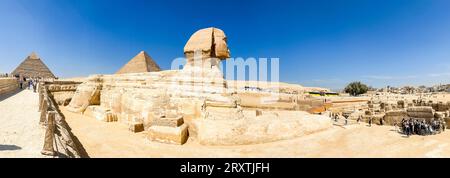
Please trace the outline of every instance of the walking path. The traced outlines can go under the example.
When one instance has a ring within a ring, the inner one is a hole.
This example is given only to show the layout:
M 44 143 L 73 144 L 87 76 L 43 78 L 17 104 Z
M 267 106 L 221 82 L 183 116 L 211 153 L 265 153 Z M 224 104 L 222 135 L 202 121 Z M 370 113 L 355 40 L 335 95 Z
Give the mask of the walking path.
M 14 93 L 0 96 L 0 158 L 9 157 L 32 158 L 46 157 L 40 154 L 41 149 L 42 151 L 45 131 L 39 124 L 39 119 L 40 115 L 38 111 L 38 94 L 28 90 L 24 90 Z

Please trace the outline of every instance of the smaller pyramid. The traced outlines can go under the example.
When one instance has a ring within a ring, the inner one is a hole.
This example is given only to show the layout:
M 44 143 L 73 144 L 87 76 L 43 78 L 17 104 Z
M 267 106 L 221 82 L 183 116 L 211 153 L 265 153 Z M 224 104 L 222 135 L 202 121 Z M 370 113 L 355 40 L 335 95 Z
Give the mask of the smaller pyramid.
M 160 68 L 156 63 L 146 52 L 142 51 L 132 59 L 115 74 L 137 73 L 152 72 L 157 72 L 162 70 Z
M 38 55 L 34 52 L 32 52 L 12 73 L 12 75 L 17 76 L 21 76 L 29 78 L 56 78 L 52 72 L 50 70 L 42 61 Z

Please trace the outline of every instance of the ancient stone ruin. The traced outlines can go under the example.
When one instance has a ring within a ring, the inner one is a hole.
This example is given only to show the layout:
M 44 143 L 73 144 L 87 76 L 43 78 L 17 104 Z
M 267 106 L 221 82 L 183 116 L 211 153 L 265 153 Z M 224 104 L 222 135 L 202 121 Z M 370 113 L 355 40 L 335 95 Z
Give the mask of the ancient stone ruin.
M 130 131 L 135 132 L 147 131 L 149 140 L 175 144 L 184 144 L 189 138 L 206 145 L 224 145 L 251 144 L 268 142 L 296 137 L 331 127 L 328 117 L 309 114 L 300 110 L 302 103 L 305 99 L 302 93 L 282 93 L 270 103 L 261 103 L 261 99 L 267 95 L 263 92 L 253 92 L 230 88 L 219 67 L 219 62 L 230 57 L 226 35 L 222 30 L 215 28 L 207 28 L 194 33 L 188 41 L 184 49 L 184 53 L 187 61 L 186 65 L 180 70 L 153 71 L 140 73 L 126 73 L 118 75 L 97 75 L 91 76 L 83 83 L 79 85 L 66 110 L 73 112 L 90 116 L 105 122 L 120 122 L 128 125 Z M 148 66 L 148 62 L 129 62 L 136 68 Z M 147 59 L 144 52 L 131 61 Z M 254 101 L 242 104 L 243 96 L 248 101 Z
M 12 75 L 17 76 L 21 76 L 27 78 L 39 78 L 52 79 L 56 78 L 55 76 L 50 70 L 43 62 L 39 56 L 35 53 L 34 52 L 28 56 L 12 73 Z
M 367 103 L 356 105 L 352 105 L 352 108 L 347 108 L 347 111 L 344 111 L 344 114 L 348 115 L 350 119 L 355 120 L 359 117 L 362 117 L 364 121 L 368 122 L 370 119 L 375 124 L 391 125 L 392 126 L 400 124 L 402 120 L 412 118 L 421 121 L 430 122 L 434 120 L 446 121 L 447 126 L 450 126 L 450 103 L 448 102 L 439 101 L 429 96 L 422 96 L 422 94 L 410 95 L 387 94 L 385 95 L 380 95 L 372 96 Z
M 146 52 L 142 51 L 132 59 L 115 74 L 119 74 L 134 73 L 153 72 L 157 72 L 162 70 L 160 68 L 156 63 Z

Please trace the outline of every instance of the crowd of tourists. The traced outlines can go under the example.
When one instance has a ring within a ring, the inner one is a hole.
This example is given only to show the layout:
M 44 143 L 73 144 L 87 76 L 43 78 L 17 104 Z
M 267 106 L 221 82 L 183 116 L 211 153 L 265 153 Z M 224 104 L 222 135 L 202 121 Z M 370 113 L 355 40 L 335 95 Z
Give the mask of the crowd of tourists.
M 402 123 L 395 124 L 394 123 L 395 127 L 400 129 L 400 132 L 408 136 L 413 135 L 422 135 L 422 136 L 439 134 L 445 131 L 446 129 L 446 123 L 444 119 L 437 119 L 427 122 L 425 120 L 421 120 L 412 118 L 407 119 L 405 118 L 400 122 Z M 336 123 L 340 120 L 344 120 L 344 125 L 348 125 L 349 121 L 349 117 L 347 115 L 340 113 L 331 113 L 330 116 L 332 120 Z M 368 126 L 372 126 L 373 122 L 373 118 L 371 117 L 367 119 L 368 125 Z M 363 120 L 362 116 L 359 116 L 356 121 L 359 123 Z M 379 119 L 380 125 L 384 125 L 384 119 Z
M 431 122 L 427 122 L 424 120 L 420 120 L 411 118 L 409 119 L 403 119 L 401 122 L 400 129 L 402 133 L 408 136 L 413 135 L 423 135 L 421 136 L 440 134 L 440 133 L 445 131 L 446 127 L 446 125 L 445 120 L 442 119 L 430 121 Z
M 36 93 L 38 85 L 40 79 L 38 78 L 30 78 L 22 77 L 18 77 L 19 83 L 19 88 L 22 89 L 26 89 L 31 90 Z

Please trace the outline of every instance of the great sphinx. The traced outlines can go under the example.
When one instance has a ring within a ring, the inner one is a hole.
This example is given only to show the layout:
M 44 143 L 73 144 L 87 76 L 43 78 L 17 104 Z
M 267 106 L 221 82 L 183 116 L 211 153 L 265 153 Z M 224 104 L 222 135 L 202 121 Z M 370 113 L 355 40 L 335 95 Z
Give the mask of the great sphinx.
M 119 121 L 131 125 L 134 131 L 141 129 L 136 124 L 142 125 L 142 130 L 148 131 L 150 140 L 165 141 L 172 143 L 183 144 L 187 138 L 196 138 L 201 144 L 212 145 L 228 145 L 261 143 L 295 137 L 329 127 L 329 120 L 324 118 L 308 121 L 314 117 L 302 112 L 287 110 L 279 111 L 266 110 L 262 111 L 256 109 L 263 105 L 257 104 L 253 105 L 244 112 L 242 107 L 240 96 L 233 90 L 229 90 L 227 83 L 220 68 L 220 63 L 230 57 L 226 35 L 222 30 L 215 28 L 207 28 L 195 32 L 187 42 L 184 48 L 186 63 L 181 70 L 167 70 L 154 72 L 108 75 L 94 75 L 88 78 L 86 82 L 78 86 L 77 90 L 67 108 L 68 111 L 90 115 L 102 121 Z M 312 122 L 314 127 L 306 126 L 305 121 Z M 304 118 L 300 115 L 307 115 L 309 118 Z
M 222 30 L 215 28 L 207 28 L 198 31 L 192 35 L 184 47 L 184 51 L 186 62 L 182 70 L 169 70 L 158 72 L 152 72 L 131 74 L 109 75 L 95 75 L 88 78 L 87 81 L 79 86 L 68 107 L 68 110 L 77 113 L 84 113 L 89 107 L 93 106 L 95 111 L 107 113 L 97 117 L 104 118 L 111 114 L 117 115 L 120 120 L 126 122 L 144 122 L 147 128 L 151 125 L 151 121 L 154 116 L 175 109 L 166 109 L 169 104 L 176 105 L 176 112 L 185 115 L 186 120 L 198 118 L 225 119 L 234 119 L 243 117 L 239 107 L 239 99 L 227 91 L 227 83 L 219 66 L 221 60 L 226 60 L 230 55 L 225 34 Z

